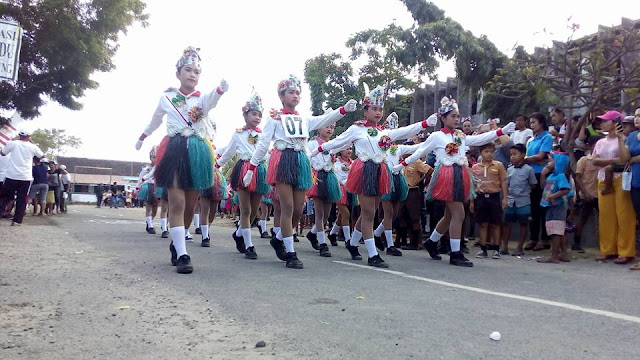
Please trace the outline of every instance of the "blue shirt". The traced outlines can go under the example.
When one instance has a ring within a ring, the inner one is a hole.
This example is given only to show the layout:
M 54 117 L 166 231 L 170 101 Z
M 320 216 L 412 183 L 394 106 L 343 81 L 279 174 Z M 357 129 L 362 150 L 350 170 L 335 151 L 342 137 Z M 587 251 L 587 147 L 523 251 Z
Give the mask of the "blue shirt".
M 550 153 L 552 150 L 553 140 L 551 135 L 546 131 L 544 131 L 539 134 L 534 136 L 528 141 L 526 151 L 526 156 L 533 156 L 538 154 L 541 152 Z M 531 163 L 530 165 L 534 170 L 535 174 L 540 174 L 546 165 L 549 160 L 545 160 L 545 162 L 540 165 Z
M 34 184 L 47 184 L 48 167 L 46 165 L 42 164 L 40 165 L 36 165 L 32 166 L 33 185 Z
M 638 140 L 639 131 L 637 130 L 631 133 L 627 138 L 625 143 L 629 149 L 631 157 L 640 155 L 640 140 Z M 631 163 L 631 169 L 632 173 L 631 186 L 635 188 L 640 188 L 640 163 Z
M 565 203 L 564 197 L 555 199 L 555 205 L 551 203 L 548 199 L 550 195 L 565 189 L 571 189 L 571 187 L 566 176 L 562 173 L 554 173 L 547 176 L 545 188 L 544 188 L 540 205 L 543 207 L 551 207 L 560 205 Z

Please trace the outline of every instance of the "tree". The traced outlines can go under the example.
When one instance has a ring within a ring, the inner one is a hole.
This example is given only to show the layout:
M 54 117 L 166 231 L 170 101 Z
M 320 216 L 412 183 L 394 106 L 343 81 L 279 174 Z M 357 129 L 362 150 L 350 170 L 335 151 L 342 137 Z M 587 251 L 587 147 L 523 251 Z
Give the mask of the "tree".
M 39 109 L 45 102 L 44 95 L 70 109 L 79 110 L 83 105 L 76 100 L 83 96 L 86 89 L 98 88 L 98 83 L 89 78 L 95 70 L 105 72 L 115 69 L 112 59 L 118 48 L 118 39 L 121 32 L 126 33 L 127 28 L 136 21 L 146 27 L 148 15 L 144 13 L 145 5 L 141 0 L 51 0 L 28 1 L 10 0 L 0 3 L 0 12 L 4 17 L 13 19 L 19 22 L 24 32 L 21 49 L 18 81 L 14 85 L 7 82 L 0 83 L 0 108 L 6 110 L 18 110 L 23 118 L 29 119 L 39 115 Z M 0 117 L 0 124 L 6 123 L 9 119 Z
M 64 154 L 67 149 L 80 147 L 82 143 L 81 139 L 75 136 L 67 135 L 64 129 L 39 129 L 34 131 L 31 137 L 34 143 L 36 143 L 45 154 L 45 156 L 51 159 Z

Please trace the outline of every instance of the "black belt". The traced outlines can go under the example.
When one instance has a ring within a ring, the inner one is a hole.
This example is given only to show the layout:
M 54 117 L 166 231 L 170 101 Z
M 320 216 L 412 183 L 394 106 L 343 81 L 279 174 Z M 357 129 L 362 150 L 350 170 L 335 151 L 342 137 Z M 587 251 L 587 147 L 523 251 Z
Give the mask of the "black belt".
M 481 196 L 486 198 L 490 198 L 499 197 L 500 195 L 500 193 L 498 192 L 494 193 L 477 193 L 478 198 L 479 197 Z

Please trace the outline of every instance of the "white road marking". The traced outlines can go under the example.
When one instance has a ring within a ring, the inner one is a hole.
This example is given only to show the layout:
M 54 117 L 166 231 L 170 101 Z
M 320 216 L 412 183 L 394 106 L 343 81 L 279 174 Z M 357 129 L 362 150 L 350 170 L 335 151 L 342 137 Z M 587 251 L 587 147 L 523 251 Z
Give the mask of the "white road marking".
M 526 296 L 512 294 L 494 291 L 438 280 L 412 275 L 403 272 L 385 269 L 376 268 L 368 266 L 341 261 L 333 261 L 336 263 L 364 269 L 382 272 L 406 278 L 448 287 L 470 291 L 512 299 L 521 300 L 551 306 L 577 311 L 583 312 L 636 323 L 640 325 L 640 317 L 591 308 L 555 301 Z

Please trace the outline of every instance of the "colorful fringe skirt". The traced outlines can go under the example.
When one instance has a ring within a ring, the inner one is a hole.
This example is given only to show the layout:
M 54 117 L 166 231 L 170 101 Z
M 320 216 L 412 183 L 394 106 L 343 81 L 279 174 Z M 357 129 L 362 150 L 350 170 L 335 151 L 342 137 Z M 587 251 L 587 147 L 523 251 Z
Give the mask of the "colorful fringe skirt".
M 172 137 L 165 137 L 159 145 L 156 158 L 158 165 L 155 174 L 155 180 L 157 185 L 168 189 L 174 187 L 174 179 L 177 179 L 177 188 L 185 190 L 203 190 L 211 187 L 214 181 L 214 153 L 211 143 L 207 140 L 194 136 L 184 137 L 180 135 L 176 135 Z
M 315 181 L 311 189 L 306 193 L 310 197 L 316 197 L 321 199 L 324 201 L 332 203 L 341 199 L 342 197 L 340 184 L 334 172 L 322 170 L 319 171 L 313 170 Z
M 218 169 L 215 169 L 214 174 L 214 181 L 212 186 L 206 189 L 200 190 L 200 197 L 204 199 L 215 201 L 220 201 L 224 200 L 228 198 L 226 183 L 226 179 Z
M 345 186 L 347 191 L 354 194 L 369 196 L 380 196 L 388 193 L 393 190 L 393 185 L 391 181 L 391 173 L 386 162 L 378 164 L 371 160 L 364 162 L 357 158 L 353 163 L 349 172 Z
M 342 184 L 340 184 L 341 194 L 342 194 L 341 198 L 337 202 L 338 205 L 351 206 L 357 206 L 358 204 L 358 200 L 357 195 L 354 194 L 347 191 L 345 186 Z
M 273 203 L 272 199 L 267 197 L 268 196 L 263 196 L 261 200 L 264 203 L 268 205 L 272 205 Z
M 156 197 L 159 199 L 166 201 L 168 201 L 168 193 L 163 187 L 157 186 L 156 186 Z
M 138 199 L 141 200 L 150 205 L 154 205 L 157 204 L 157 197 L 155 189 L 155 185 L 150 183 L 146 183 L 144 184 L 143 184 L 139 192 L 138 193 Z
M 233 169 L 231 175 L 231 186 L 234 191 L 240 190 L 240 189 L 264 195 L 268 194 L 271 188 L 268 183 L 267 185 L 266 178 L 267 170 L 264 162 L 259 163 L 254 172 L 251 182 L 248 187 L 245 187 L 243 183 L 243 179 L 249 168 L 250 162 L 246 160 L 238 160 Z
M 278 183 L 288 184 L 300 190 L 309 190 L 312 186 L 312 176 L 310 162 L 308 157 L 304 151 L 296 151 L 290 147 L 283 150 L 273 149 L 269 162 L 267 173 L 267 183 L 271 185 Z
M 392 174 L 393 187 L 392 191 L 382 196 L 382 200 L 396 202 L 406 201 L 408 194 L 408 186 L 405 177 L 401 172 L 397 174 Z
M 456 164 L 452 165 L 444 165 L 440 164 L 436 166 L 428 187 L 427 200 L 438 200 L 448 202 L 452 201 L 461 202 L 465 202 L 470 199 L 475 197 L 475 193 L 470 169 L 466 166 L 461 166 Z
M 271 190 L 264 198 L 271 200 L 271 204 L 275 201 L 279 202 L 279 197 L 276 189 L 273 185 L 273 187 L 271 187 Z

